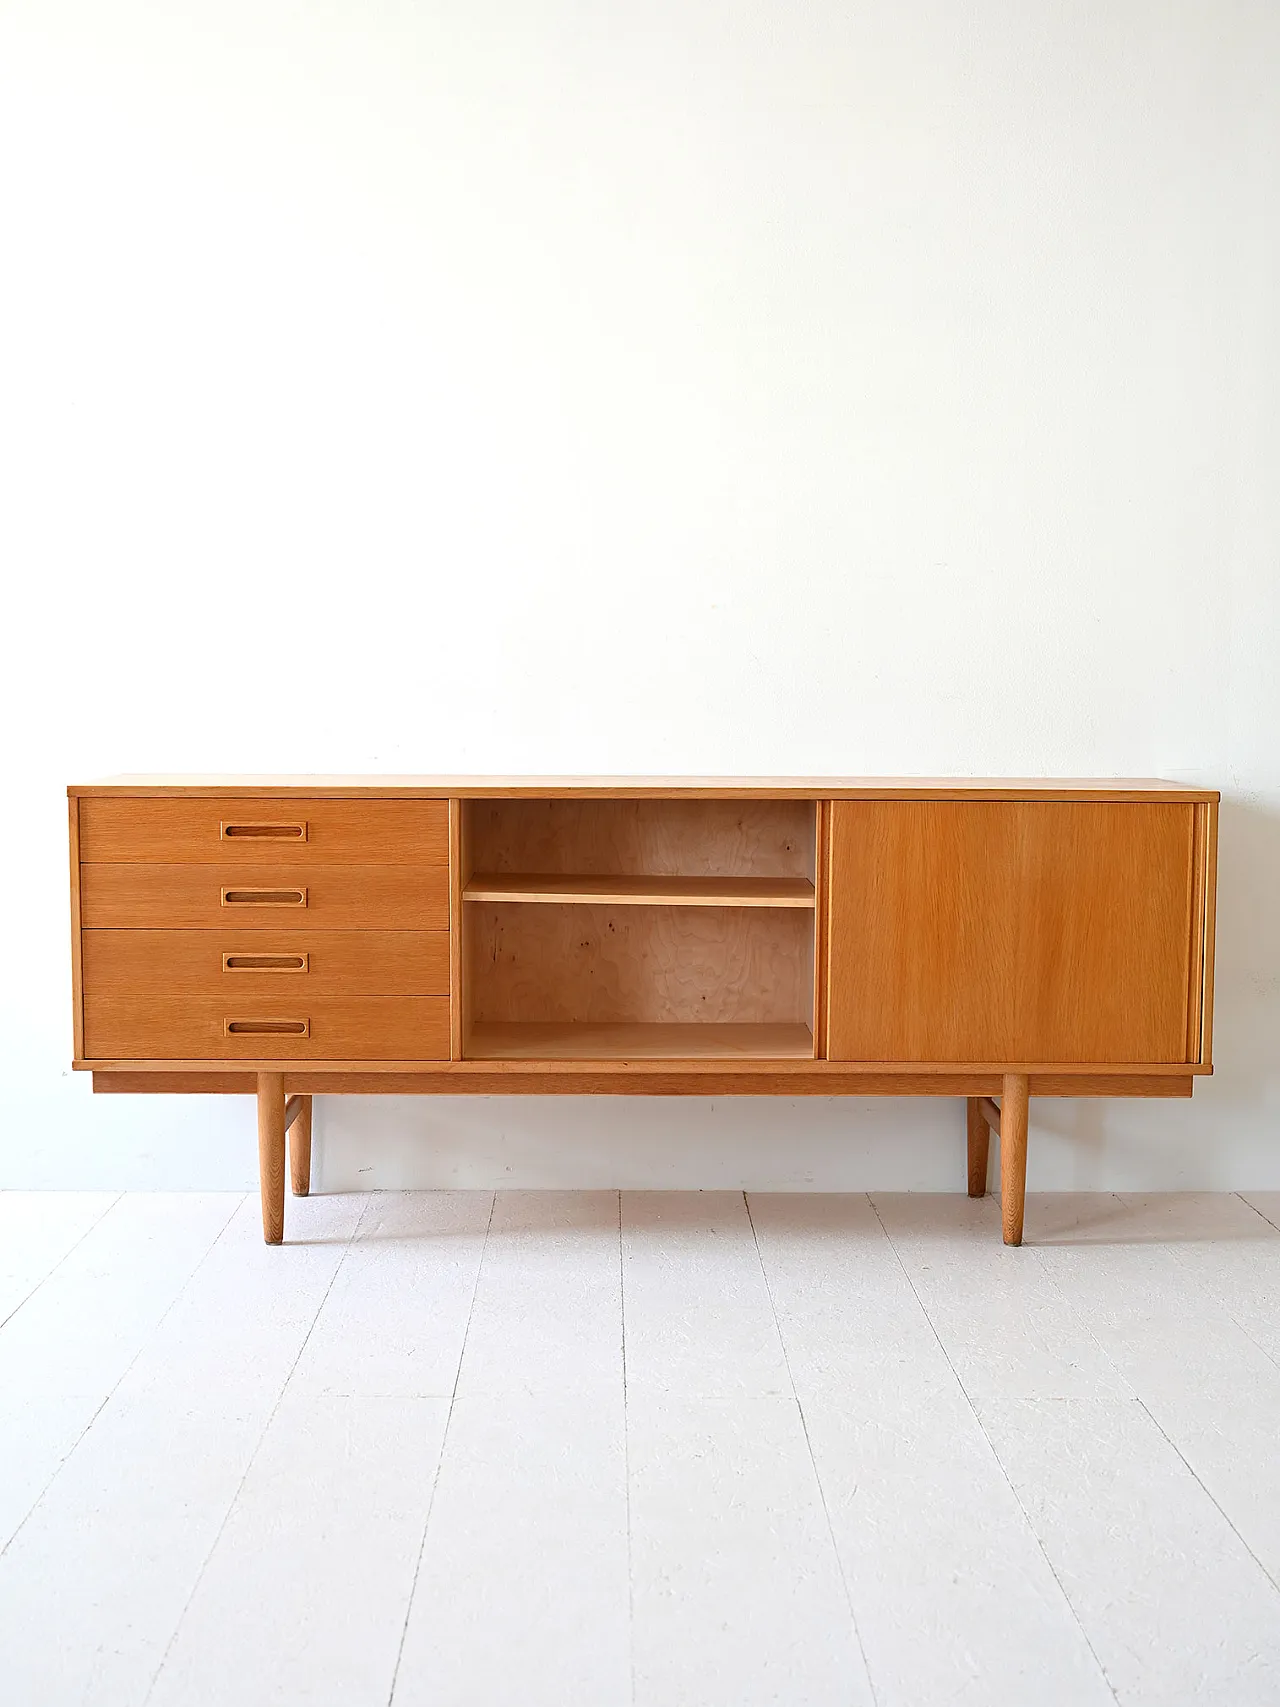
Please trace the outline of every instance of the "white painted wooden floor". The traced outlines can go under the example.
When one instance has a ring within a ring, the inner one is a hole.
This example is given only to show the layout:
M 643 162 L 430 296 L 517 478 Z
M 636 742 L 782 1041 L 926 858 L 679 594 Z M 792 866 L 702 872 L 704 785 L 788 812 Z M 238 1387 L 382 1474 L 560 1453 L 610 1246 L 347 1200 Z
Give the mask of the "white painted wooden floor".
M 263 1248 L 256 1200 L 219 1195 L 0 1195 L 0 1695 L 7 1707 L 316 1703 L 321 1707 L 669 1707 L 1179 1704 L 1280 1703 L 1280 1195 L 1032 1198 L 1024 1249 L 1001 1247 L 996 1204 L 955 1197 L 510 1192 L 319 1197 L 287 1205 L 289 1246 Z

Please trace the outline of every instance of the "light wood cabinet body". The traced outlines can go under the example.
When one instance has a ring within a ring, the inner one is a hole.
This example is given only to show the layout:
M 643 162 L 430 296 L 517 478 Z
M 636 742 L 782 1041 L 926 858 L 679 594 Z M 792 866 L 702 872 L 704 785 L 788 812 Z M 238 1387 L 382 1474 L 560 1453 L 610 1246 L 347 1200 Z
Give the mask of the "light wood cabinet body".
M 379 1091 L 713 1094 L 931 1094 L 969 1097 L 969 1186 L 986 1179 L 986 1130 L 1002 1122 L 1006 1238 L 1019 1240 L 1028 1095 L 1189 1095 L 1194 1076 L 1210 1071 L 1217 794 L 1163 783 L 448 779 L 136 779 L 70 789 L 75 1065 L 93 1071 L 95 1090 L 257 1092 L 267 1237 L 279 1237 L 285 1129 L 293 1130 L 295 1189 L 307 1189 L 312 1094 Z

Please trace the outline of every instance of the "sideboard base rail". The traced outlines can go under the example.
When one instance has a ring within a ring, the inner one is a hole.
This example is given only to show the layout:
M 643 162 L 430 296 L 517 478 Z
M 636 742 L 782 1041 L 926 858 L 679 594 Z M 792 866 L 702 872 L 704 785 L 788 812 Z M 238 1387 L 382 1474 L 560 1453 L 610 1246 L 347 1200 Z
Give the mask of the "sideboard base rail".
M 804 1096 L 937 1096 L 953 1098 L 994 1098 L 1003 1094 L 1005 1072 L 998 1070 L 786 1073 L 785 1078 L 773 1069 L 719 1073 L 684 1071 L 678 1063 L 665 1070 L 587 1069 L 459 1072 L 456 1068 L 392 1071 L 328 1070 L 296 1065 L 252 1069 L 112 1067 L 92 1070 L 93 1091 L 98 1094 L 201 1094 L 255 1095 L 259 1071 L 278 1071 L 290 1095 L 491 1095 Z M 1029 1071 L 1029 1094 L 1038 1097 L 1191 1097 L 1195 1078 L 1187 1071 L 1137 1072 L 1039 1072 Z

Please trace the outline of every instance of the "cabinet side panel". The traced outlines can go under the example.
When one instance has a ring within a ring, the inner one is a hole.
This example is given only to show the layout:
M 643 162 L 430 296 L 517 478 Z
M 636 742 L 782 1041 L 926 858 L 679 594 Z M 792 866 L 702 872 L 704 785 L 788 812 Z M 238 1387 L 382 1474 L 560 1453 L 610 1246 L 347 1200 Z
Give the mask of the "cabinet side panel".
M 455 1060 L 461 1059 L 463 1050 L 462 997 L 462 941 L 464 910 L 462 895 L 464 880 L 462 869 L 462 831 L 463 801 L 452 797 L 449 802 L 449 934 L 450 988 L 450 1057 Z
M 1206 831 L 1202 971 L 1202 1004 L 1199 1061 L 1203 1066 L 1212 1066 L 1213 1005 L 1216 923 L 1217 860 L 1219 806 L 1214 801 L 1201 808 L 1206 815 Z
M 816 808 L 815 909 L 815 986 L 813 1028 L 815 1057 L 825 1059 L 828 1053 L 828 996 L 830 933 L 829 897 L 830 889 L 830 835 L 832 802 L 819 801 Z
M 831 862 L 830 1055 L 832 1059 L 902 1061 L 1180 1062 L 1187 1059 L 1187 1006 L 1191 955 L 1194 806 L 1145 803 L 939 802 L 835 802 Z
M 74 1059 L 81 1060 L 84 1056 L 83 983 L 80 890 L 80 841 L 79 828 L 80 800 L 73 796 L 69 801 L 70 910 L 72 968 L 73 1036 Z
M 1204 1012 L 1204 964 L 1206 903 L 1205 882 L 1207 871 L 1207 808 L 1198 805 L 1194 812 L 1194 825 L 1191 853 L 1191 939 L 1186 1020 L 1187 1031 L 1186 1057 L 1189 1062 L 1198 1063 L 1201 1059 Z

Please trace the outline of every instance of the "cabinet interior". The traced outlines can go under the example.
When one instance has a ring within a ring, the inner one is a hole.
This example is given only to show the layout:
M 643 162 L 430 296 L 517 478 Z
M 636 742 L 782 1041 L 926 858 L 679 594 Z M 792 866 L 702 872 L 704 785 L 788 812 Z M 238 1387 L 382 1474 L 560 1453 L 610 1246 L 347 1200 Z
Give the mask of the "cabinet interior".
M 464 1053 L 472 1059 L 813 1057 L 817 804 L 791 800 L 521 800 L 465 802 L 462 837 Z

